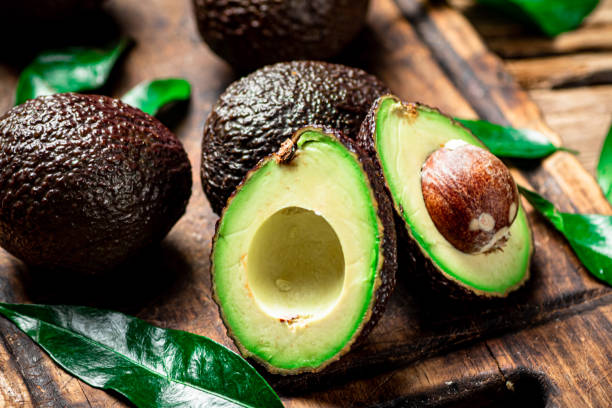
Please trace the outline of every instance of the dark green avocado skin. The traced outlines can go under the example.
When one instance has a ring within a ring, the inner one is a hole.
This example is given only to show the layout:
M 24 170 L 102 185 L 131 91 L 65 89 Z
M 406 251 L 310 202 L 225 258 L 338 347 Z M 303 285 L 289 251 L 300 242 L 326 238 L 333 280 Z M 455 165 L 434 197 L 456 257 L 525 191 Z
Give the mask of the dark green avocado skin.
M 389 92 L 385 85 L 376 78 L 359 69 L 347 67 L 342 65 L 310 61 L 294 61 L 265 67 L 231 84 L 214 105 L 204 126 L 202 147 L 201 178 L 204 190 L 215 213 L 220 214 L 228 198 L 247 173 L 263 158 L 277 151 L 281 143 L 292 136 L 299 129 L 308 125 L 319 125 L 334 128 L 351 138 L 356 137 L 362 122 L 373 102 L 380 96 Z
M 369 0 L 316 0 L 302 1 L 254 0 L 193 0 L 194 11 L 198 28 L 203 39 L 215 53 L 239 70 L 250 70 L 273 63 L 301 59 L 327 59 L 334 56 L 351 41 L 364 25 Z
M 112 269 L 148 245 L 162 239 L 184 212 L 191 193 L 191 167 L 180 141 L 159 121 L 141 111 L 109 97 L 68 93 L 36 98 L 13 108 L 0 118 L 0 245 L 30 266 L 48 269 L 93 274 Z
M 106 0 L 3 0 L 0 4 L 0 14 L 2 14 L 1 20 L 5 21 L 16 18 L 21 20 L 27 18 L 41 21 L 43 20 L 47 21 L 61 19 L 70 17 L 79 13 L 97 9 Z

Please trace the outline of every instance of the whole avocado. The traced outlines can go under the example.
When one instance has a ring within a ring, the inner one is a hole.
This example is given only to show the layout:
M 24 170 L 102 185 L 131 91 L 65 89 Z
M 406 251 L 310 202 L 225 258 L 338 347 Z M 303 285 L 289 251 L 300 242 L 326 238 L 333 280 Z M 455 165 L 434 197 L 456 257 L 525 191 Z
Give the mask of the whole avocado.
M 141 111 L 109 97 L 68 93 L 36 98 L 13 108 L 0 118 L 0 245 L 30 266 L 89 274 L 95 274 L 114 268 L 148 245 L 162 239 L 184 212 L 191 193 L 191 167 L 180 141 L 159 121 Z
M 97 9 L 106 0 L 7 0 L 0 3 L 0 14 L 7 19 L 21 19 L 28 18 L 43 21 L 47 21 L 68 18 L 79 13 Z
M 296 0 L 287 1 L 271 0 L 193 0 L 194 10 L 198 27 L 202 37 L 214 52 L 236 68 L 251 70 L 265 65 L 283 61 L 302 59 L 326 59 L 334 56 L 353 39 L 363 26 L 367 12 L 369 0 L 314 0 L 310 1 Z
M 389 92 L 385 85 L 375 77 L 359 69 L 336 64 L 311 61 L 294 61 L 264 67 L 230 85 L 214 105 L 205 123 L 202 144 L 201 177 L 204 190 L 215 213 L 220 214 L 229 196 L 247 173 L 263 158 L 277 151 L 281 144 L 300 128 L 309 125 L 327 126 L 340 131 L 352 139 L 356 137 L 362 122 L 374 101 L 380 96 Z

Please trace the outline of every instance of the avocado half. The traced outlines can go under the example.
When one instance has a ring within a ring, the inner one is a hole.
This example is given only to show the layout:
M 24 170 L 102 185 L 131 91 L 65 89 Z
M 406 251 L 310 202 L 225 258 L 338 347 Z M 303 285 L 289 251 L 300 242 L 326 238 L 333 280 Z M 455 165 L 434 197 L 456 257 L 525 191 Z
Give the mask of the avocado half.
M 416 271 L 425 271 L 436 287 L 442 286 L 450 288 L 450 294 L 474 295 L 481 297 L 505 297 L 510 292 L 518 288 L 530 277 L 530 261 L 533 251 L 532 235 L 526 215 L 520 203 L 515 219 L 510 226 L 507 240 L 500 249 L 484 253 L 466 253 L 453 246 L 440 232 L 432 220 L 425 205 L 421 184 L 421 168 L 432 153 L 450 141 L 454 143 L 465 143 L 485 149 L 484 145 L 465 128 L 437 110 L 420 104 L 406 104 L 390 94 L 380 98 L 373 106 L 360 131 L 357 143 L 373 160 L 379 174 L 383 175 L 397 214 L 396 222 L 400 244 L 397 254 L 403 259 L 402 252 L 406 251 Z
M 300 129 L 274 154 L 264 159 L 248 174 L 229 200 L 217 225 L 211 257 L 211 272 L 214 297 L 230 335 L 243 355 L 255 359 L 273 373 L 290 374 L 319 371 L 348 352 L 352 345 L 368 333 L 382 314 L 386 302 L 395 284 L 396 245 L 392 206 L 381 182 L 374 174 L 371 159 L 357 154 L 348 140 L 335 131 L 314 127 Z
M 0 245 L 30 266 L 46 269 L 68 271 L 86 274 L 97 274 L 114 268 L 150 244 L 161 241 L 184 212 L 191 193 L 191 167 L 186 153 L 177 137 L 155 118 L 118 100 L 103 96 L 67 93 L 40 97 L 16 106 L 0 117 L 0 241 Z
M 193 6 L 198 28 L 202 37 L 212 50 L 235 68 L 242 70 L 249 70 L 277 62 L 306 59 L 325 59 L 335 56 L 360 31 L 365 22 L 369 0 L 328 0 L 306 1 L 250 0 L 233 1 L 221 0 L 193 0 Z
M 247 173 L 262 159 L 278 150 L 282 142 L 289 138 L 299 129 L 310 124 L 332 127 L 350 138 L 356 138 L 362 122 L 376 99 L 389 91 L 377 78 L 361 70 L 341 65 L 310 61 L 294 61 L 265 67 L 231 84 L 215 103 L 205 123 L 202 142 L 201 177 L 203 188 L 214 212 L 220 214 L 228 198 Z

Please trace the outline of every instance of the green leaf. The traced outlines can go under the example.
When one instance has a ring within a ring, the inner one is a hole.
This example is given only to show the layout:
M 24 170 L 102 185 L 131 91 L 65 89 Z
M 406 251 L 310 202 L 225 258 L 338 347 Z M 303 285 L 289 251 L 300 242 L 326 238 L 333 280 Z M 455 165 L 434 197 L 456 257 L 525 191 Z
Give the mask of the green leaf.
M 280 399 L 260 375 L 242 358 L 230 350 L 207 338 L 182 331 L 158 328 L 138 319 L 115 312 L 77 306 L 55 306 L 0 303 L 0 313 L 9 319 L 45 350 L 65 370 L 94 387 L 115 390 L 140 407 L 210 406 L 221 407 L 283 407 Z
M 517 129 L 510 127 L 503 126 L 482 120 L 474 120 L 460 119 L 456 118 L 457 121 L 467 128 L 480 140 L 485 144 L 494 155 L 505 157 L 527 159 L 535 159 L 545 157 L 557 151 L 568 151 L 573 153 L 577 152 L 561 147 L 554 146 L 546 136 L 539 132 L 528 129 Z
M 580 25 L 586 16 L 592 12 L 598 4 L 600 0 L 477 0 L 481 3 L 499 9 L 505 13 L 530 22 L 540 28 L 541 31 L 549 36 L 555 36 L 563 32 L 569 31 L 574 29 Z
M 585 215 L 560 212 L 555 208 L 553 204 L 536 193 L 519 186 L 519 190 L 534 207 L 539 212 L 547 218 L 566 238 L 580 260 L 592 275 L 612 286 L 612 216 L 600 215 Z
M 124 102 L 136 107 L 149 114 L 154 115 L 165 105 L 169 103 L 189 99 L 191 92 L 190 83 L 183 79 L 178 79 L 170 78 L 168 79 L 159 79 L 141 83 L 129 91 L 121 98 Z
M 612 203 L 612 125 L 609 130 L 601 152 L 597 169 L 597 180 L 604 194 L 610 203 Z
M 39 96 L 67 92 L 77 92 L 96 89 L 102 86 L 107 80 L 114 65 L 119 57 L 129 44 L 129 40 L 122 38 L 106 48 L 92 48 L 74 47 L 58 50 L 44 52 L 37 56 L 24 70 L 21 74 L 18 81 L 15 104 L 17 105 Z

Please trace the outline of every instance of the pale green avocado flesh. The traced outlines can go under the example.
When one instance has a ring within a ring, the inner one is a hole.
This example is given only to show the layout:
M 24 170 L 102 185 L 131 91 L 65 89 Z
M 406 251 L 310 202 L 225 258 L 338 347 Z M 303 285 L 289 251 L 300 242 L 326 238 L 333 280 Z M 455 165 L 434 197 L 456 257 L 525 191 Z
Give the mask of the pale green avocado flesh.
M 288 164 L 271 157 L 252 172 L 230 200 L 221 218 L 213 248 L 212 269 L 214 292 L 229 332 L 245 356 L 256 358 L 272 372 L 293 373 L 315 370 L 336 359 L 354 342 L 371 313 L 374 292 L 380 283 L 379 271 L 382 257 L 380 235 L 382 227 L 376 213 L 376 203 L 366 175 L 354 154 L 349 151 L 334 137 L 314 129 L 302 132 L 296 144 L 297 150 Z
M 462 141 L 481 147 L 485 147 L 470 132 L 437 111 L 421 105 L 405 105 L 394 98 L 388 96 L 380 104 L 376 119 L 375 147 L 396 208 L 400 210 L 409 233 L 416 241 L 424 256 L 428 257 L 436 268 L 448 278 L 477 294 L 488 296 L 503 296 L 520 285 L 529 275 L 529 265 L 533 244 L 529 225 L 524 210 L 520 208 L 517 216 L 510 228 L 510 237 L 502 249 L 488 253 L 474 254 L 464 253 L 457 249 L 442 236 L 434 224 L 425 206 L 421 186 L 421 167 L 429 155 L 452 140 Z

